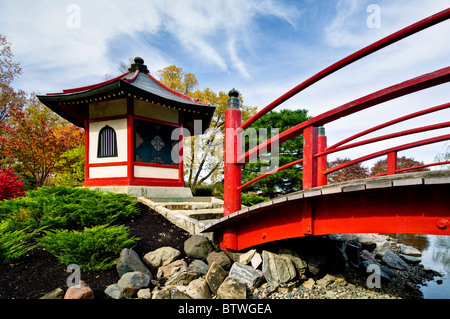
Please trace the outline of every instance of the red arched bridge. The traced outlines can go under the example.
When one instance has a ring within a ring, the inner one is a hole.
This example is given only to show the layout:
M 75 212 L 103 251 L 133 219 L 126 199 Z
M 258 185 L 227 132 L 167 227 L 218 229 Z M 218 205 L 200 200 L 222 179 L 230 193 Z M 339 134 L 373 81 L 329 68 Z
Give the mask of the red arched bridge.
M 384 38 L 346 57 L 311 77 L 272 102 L 243 124 L 237 91 L 231 90 L 225 117 L 225 144 L 224 217 L 206 226 L 202 231 L 216 231 L 219 235 L 221 248 L 225 250 L 238 250 L 272 241 L 303 236 L 346 233 L 405 233 L 450 235 L 450 170 L 438 170 L 416 173 L 398 174 L 410 170 L 432 166 L 450 164 L 450 160 L 401 169 L 397 169 L 397 152 L 439 142 L 450 140 L 450 134 L 442 135 L 392 147 L 369 154 L 332 168 L 327 168 L 327 155 L 336 152 L 398 137 L 450 127 L 450 122 L 448 118 L 441 122 L 357 141 L 354 140 L 389 126 L 414 118 L 449 108 L 450 103 L 424 108 L 420 111 L 402 116 L 358 133 L 331 146 L 327 146 L 327 139 L 324 133 L 324 126 L 341 118 L 397 98 L 449 82 L 450 78 L 450 67 L 446 67 L 380 90 L 330 110 L 284 131 L 245 152 L 241 149 L 243 131 L 262 116 L 292 97 L 325 77 L 362 58 L 411 35 L 450 19 L 450 9 L 446 9 Z M 241 209 L 241 189 L 271 174 L 299 164 L 303 170 L 303 190 L 247 208 Z M 302 158 L 264 174 L 244 184 L 241 180 L 241 168 L 244 163 L 301 134 L 304 140 Z M 379 156 L 387 156 L 387 172 L 374 177 L 342 183 L 327 185 L 327 174 Z

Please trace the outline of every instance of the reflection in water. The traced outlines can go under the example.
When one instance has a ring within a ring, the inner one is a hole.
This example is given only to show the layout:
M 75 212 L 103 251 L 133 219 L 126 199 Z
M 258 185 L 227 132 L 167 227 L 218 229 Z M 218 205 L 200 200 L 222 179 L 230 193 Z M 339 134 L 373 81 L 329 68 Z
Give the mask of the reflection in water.
M 450 299 L 450 284 L 449 280 L 450 274 L 450 236 L 421 235 L 403 234 L 388 234 L 397 242 L 417 248 L 422 252 L 422 263 L 426 269 L 427 268 L 435 270 L 441 273 L 444 277 L 436 277 L 433 281 L 429 282 L 421 288 L 424 298 L 431 299 Z M 442 280 L 441 284 L 436 283 L 440 280 Z

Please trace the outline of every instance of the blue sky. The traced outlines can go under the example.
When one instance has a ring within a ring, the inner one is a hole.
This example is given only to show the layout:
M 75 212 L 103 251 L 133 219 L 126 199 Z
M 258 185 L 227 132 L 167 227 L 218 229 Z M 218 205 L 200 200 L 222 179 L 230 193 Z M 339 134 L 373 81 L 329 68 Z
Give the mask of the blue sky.
M 208 88 L 227 92 L 234 87 L 241 92 L 247 105 L 263 107 L 302 81 L 349 54 L 395 31 L 448 7 L 448 0 L 305 0 L 301 1 L 287 0 L 188 0 L 94 1 L 76 0 L 64 1 L 0 0 L 0 33 L 6 35 L 12 46 L 16 60 L 23 67 L 23 75 L 13 83 L 15 87 L 29 92 L 50 93 L 103 81 L 106 73 L 116 76 L 118 61 L 128 61 L 129 57 L 141 56 L 153 74 L 159 69 L 174 64 L 196 75 L 200 89 Z M 336 73 L 283 104 L 281 108 L 307 108 L 311 115 L 316 115 L 384 87 L 448 66 L 450 61 L 450 20 L 402 41 Z M 449 101 L 449 83 L 390 102 L 330 124 L 326 128 L 330 144 L 366 128 L 405 114 Z M 396 144 L 449 133 L 447 129 L 393 140 L 330 156 L 355 157 Z M 444 142 L 399 154 L 427 162 L 433 162 L 435 154 L 444 151 Z M 381 133 L 441 122 L 450 117 L 450 111 L 446 110 L 392 128 Z M 373 3 L 379 10 L 379 26 L 371 29 L 366 22 L 372 12 L 367 9 Z

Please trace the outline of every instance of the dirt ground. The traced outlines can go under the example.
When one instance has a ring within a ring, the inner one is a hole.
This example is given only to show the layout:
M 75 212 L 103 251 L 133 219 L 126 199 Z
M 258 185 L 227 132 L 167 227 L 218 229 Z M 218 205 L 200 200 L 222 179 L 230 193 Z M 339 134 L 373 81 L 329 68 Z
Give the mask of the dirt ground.
M 61 264 L 57 259 L 43 248 L 38 246 L 13 264 L 5 265 L 0 268 L 0 299 L 36 299 L 57 288 L 67 289 L 66 279 L 70 274 L 66 272 L 66 266 Z M 147 253 L 163 246 L 170 246 L 180 250 L 184 255 L 183 244 L 189 238 L 190 234 L 174 225 L 163 217 L 139 202 L 140 213 L 136 218 L 126 224 L 130 229 L 130 234 L 141 239 L 133 249 L 141 258 Z M 104 289 L 109 285 L 115 283 L 119 280 L 116 268 L 107 271 L 96 273 L 81 272 L 81 278 L 88 286 L 92 288 L 96 299 L 105 299 Z M 152 275 L 156 277 L 156 272 Z

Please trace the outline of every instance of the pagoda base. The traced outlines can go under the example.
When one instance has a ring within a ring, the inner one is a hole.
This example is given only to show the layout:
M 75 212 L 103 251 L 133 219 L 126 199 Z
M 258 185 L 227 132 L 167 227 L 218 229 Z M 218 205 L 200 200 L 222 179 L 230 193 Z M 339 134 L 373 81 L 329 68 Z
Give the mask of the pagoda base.
M 186 198 L 193 197 L 190 187 L 161 187 L 139 186 L 95 186 L 93 187 L 86 187 L 94 190 L 109 191 L 115 193 L 124 193 L 134 197 L 157 198 L 161 198 L 172 199 L 175 201 L 179 198 Z

